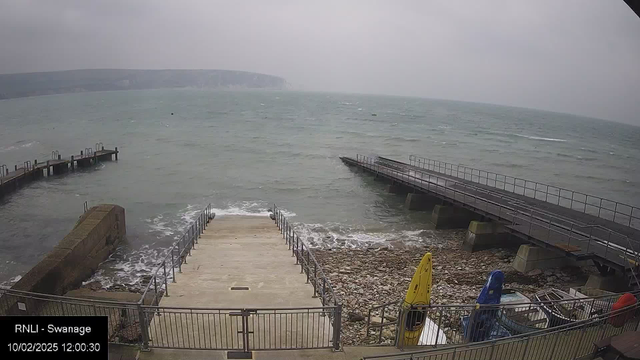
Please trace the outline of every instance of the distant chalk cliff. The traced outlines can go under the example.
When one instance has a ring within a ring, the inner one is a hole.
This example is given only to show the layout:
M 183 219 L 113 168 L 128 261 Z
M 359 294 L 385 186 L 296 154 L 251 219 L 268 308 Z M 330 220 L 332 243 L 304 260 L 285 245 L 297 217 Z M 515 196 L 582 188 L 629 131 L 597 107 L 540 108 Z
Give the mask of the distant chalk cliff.
M 219 89 L 231 88 L 262 89 L 284 89 L 288 86 L 284 78 L 275 76 L 257 73 L 239 71 L 219 70 L 138 70 L 116 69 L 90 69 L 86 70 L 78 70 L 47 72 L 11 74 L 0 74 L 0 99 L 78 92 L 147 89 L 170 88 L 196 88 Z

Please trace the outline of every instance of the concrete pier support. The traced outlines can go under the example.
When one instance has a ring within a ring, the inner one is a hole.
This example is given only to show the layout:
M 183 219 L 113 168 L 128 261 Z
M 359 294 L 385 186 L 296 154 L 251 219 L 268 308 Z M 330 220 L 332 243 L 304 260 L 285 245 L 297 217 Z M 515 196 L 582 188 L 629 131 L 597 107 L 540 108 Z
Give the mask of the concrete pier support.
M 609 275 L 591 274 L 586 282 L 585 287 L 613 292 L 620 292 L 627 291 L 628 289 L 627 279 L 625 277 L 618 275 Z
M 482 222 L 473 220 L 469 223 L 469 227 L 464 241 L 463 242 L 463 249 L 472 252 L 483 250 L 494 247 L 507 247 L 512 245 L 509 241 L 510 235 L 500 224 L 492 222 Z M 513 244 L 520 244 L 520 242 L 518 241 Z
M 559 267 L 572 265 L 571 260 L 563 255 L 549 250 L 526 244 L 520 246 L 512 264 L 513 268 L 522 273 L 526 273 L 534 269 L 538 269 L 543 270 L 543 269 Z
M 76 164 L 77 162 L 77 167 L 82 168 L 91 166 L 92 160 L 92 158 L 83 158 L 81 159 L 77 159 Z
M 68 171 L 68 165 L 67 163 L 64 163 L 60 164 L 51 166 L 53 170 L 53 174 L 61 174 Z
M 412 193 L 408 193 L 405 202 L 405 208 L 408 210 L 426 210 L 434 206 L 434 204 L 439 201 L 431 196 L 423 194 Z
M 407 188 L 401 185 L 393 184 L 387 186 L 386 191 L 387 193 L 396 194 L 406 194 L 410 191 Z
M 472 220 L 480 220 L 481 216 L 463 208 L 452 206 L 436 205 L 433 210 L 431 220 L 436 229 L 447 229 L 466 228 Z

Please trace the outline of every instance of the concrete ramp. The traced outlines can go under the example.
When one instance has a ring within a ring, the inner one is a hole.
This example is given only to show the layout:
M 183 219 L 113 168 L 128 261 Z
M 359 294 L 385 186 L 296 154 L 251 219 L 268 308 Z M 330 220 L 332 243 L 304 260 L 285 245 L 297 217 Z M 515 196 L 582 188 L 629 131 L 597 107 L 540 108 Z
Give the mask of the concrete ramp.
M 169 284 L 169 296 L 162 299 L 161 305 L 173 307 L 260 308 L 271 307 L 318 307 L 322 305 L 318 299 L 313 297 L 313 289 L 306 281 L 306 277 L 301 273 L 274 222 L 268 216 L 224 216 L 214 220 L 204 232 L 192 254 L 182 266 L 182 273 L 176 273 L 176 283 Z
M 223 216 L 211 222 L 182 266 L 182 273 L 176 272 L 176 282 L 168 285 L 168 296 L 164 296 L 159 308 L 145 308 L 149 322 L 149 346 L 159 348 L 181 348 L 243 350 L 248 343 L 248 349 L 327 348 L 332 346 L 333 334 L 331 322 L 333 308 L 323 308 L 320 299 L 314 297 L 313 287 L 306 280 L 274 222 L 268 216 Z

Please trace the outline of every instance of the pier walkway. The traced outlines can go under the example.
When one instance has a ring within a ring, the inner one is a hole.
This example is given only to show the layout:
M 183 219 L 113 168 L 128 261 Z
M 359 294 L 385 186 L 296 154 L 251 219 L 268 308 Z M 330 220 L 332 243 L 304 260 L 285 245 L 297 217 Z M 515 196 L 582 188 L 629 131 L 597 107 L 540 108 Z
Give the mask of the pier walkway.
M 625 215 L 615 211 L 610 219 L 603 215 L 608 208 L 602 206 L 603 199 L 598 198 L 600 206 L 593 215 L 592 203 L 587 195 L 580 201 L 572 195 L 570 207 L 563 206 L 563 201 L 566 197 L 561 189 L 557 192 L 555 204 L 549 190 L 542 192 L 537 188 L 531 188 L 531 181 L 526 180 L 509 182 L 498 177 L 493 177 L 493 183 L 489 182 L 484 184 L 463 177 L 455 176 L 455 170 L 441 172 L 420 162 L 413 161 L 406 163 L 382 157 L 373 158 L 359 155 L 355 158 L 341 157 L 344 163 L 364 170 L 415 192 L 431 195 L 443 202 L 466 209 L 485 218 L 498 222 L 515 235 L 527 241 L 543 247 L 554 249 L 568 256 L 579 260 L 592 259 L 602 264 L 627 273 L 629 277 L 635 279 L 640 248 L 640 230 L 631 226 L 636 226 L 640 211 L 630 206 Z M 510 190 L 500 182 L 510 184 Z M 577 210 L 574 203 L 585 210 Z M 522 193 L 518 194 L 518 187 L 522 187 Z M 532 189 L 533 197 L 527 192 Z
M 119 152 L 117 146 L 114 150 L 105 149 L 101 143 L 97 143 L 95 149 L 101 148 L 95 151 L 91 148 L 86 148 L 77 155 L 72 155 L 68 158 L 64 158 L 56 151 L 52 151 L 51 159 L 41 162 L 36 159 L 32 162 L 27 160 L 20 165 L 14 165 L 13 170 L 4 164 L 0 165 L 0 198 L 35 180 L 48 176 L 65 173 L 76 168 L 81 168 L 90 166 L 99 161 L 118 159 Z

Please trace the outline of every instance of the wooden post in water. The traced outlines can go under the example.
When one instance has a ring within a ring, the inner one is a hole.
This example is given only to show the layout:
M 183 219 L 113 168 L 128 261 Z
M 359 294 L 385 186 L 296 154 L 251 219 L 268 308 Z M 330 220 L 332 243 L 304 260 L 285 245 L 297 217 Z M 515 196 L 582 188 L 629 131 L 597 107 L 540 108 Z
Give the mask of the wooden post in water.
M 74 155 L 71 155 L 71 169 L 73 170 L 75 168 L 74 161 Z
M 117 162 L 118 158 L 118 149 L 119 148 L 115 147 L 115 159 Z

